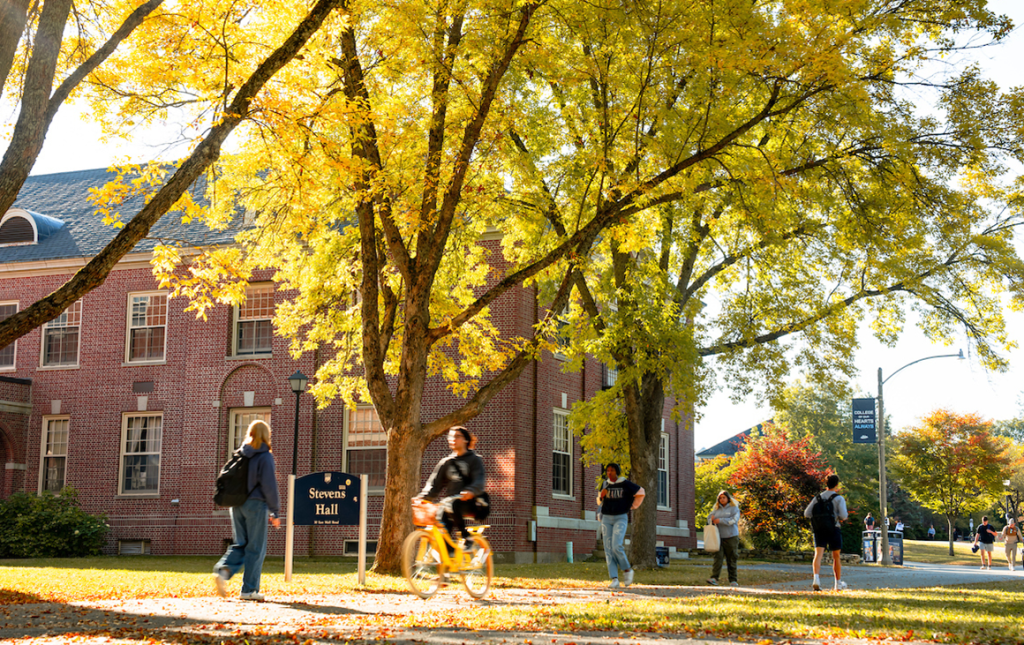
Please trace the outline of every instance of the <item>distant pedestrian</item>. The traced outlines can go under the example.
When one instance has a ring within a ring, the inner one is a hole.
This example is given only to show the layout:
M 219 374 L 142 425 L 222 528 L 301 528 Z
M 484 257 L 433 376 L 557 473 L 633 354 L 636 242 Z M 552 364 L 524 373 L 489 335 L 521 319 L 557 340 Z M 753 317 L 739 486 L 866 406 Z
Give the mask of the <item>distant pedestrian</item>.
M 864 522 L 866 531 L 873 531 L 875 527 L 875 520 L 870 512 L 869 512 L 865 518 Z
M 621 468 L 616 463 L 609 463 L 606 468 L 606 479 L 602 484 L 598 499 L 601 513 L 602 533 L 611 588 L 619 588 L 619 572 L 623 574 L 622 584 L 627 587 L 633 582 L 634 572 L 625 553 L 624 542 L 626 531 L 628 527 L 628 514 L 630 510 L 638 508 L 644 500 L 645 492 L 643 488 L 627 479 L 621 477 Z
M 1016 565 L 1018 544 L 1024 541 L 1024 536 L 1014 519 L 1010 518 L 1001 533 L 1008 565 L 1009 571 L 1015 571 Z
M 740 511 L 736 499 L 728 492 L 723 490 L 719 493 L 712 511 L 709 516 L 709 523 L 715 525 L 718 529 L 720 537 L 720 548 L 715 554 L 711 577 L 706 581 L 712 585 L 718 585 L 723 559 L 726 563 L 730 586 L 738 586 L 738 567 L 739 527 Z
M 994 550 L 994 544 L 997 533 L 992 525 L 989 524 L 987 516 L 982 516 L 982 522 L 979 526 L 975 535 L 974 544 L 979 547 L 982 561 L 981 569 L 991 569 L 992 559 L 992 553 Z
M 933 524 L 930 524 L 929 528 L 927 532 L 927 536 L 929 540 L 934 540 L 936 536 L 936 531 Z
M 826 483 L 827 489 L 815 496 L 805 510 L 804 516 L 811 519 L 814 537 L 815 555 L 813 562 L 813 591 L 821 591 L 819 574 L 825 550 L 831 551 L 833 559 L 833 568 L 835 579 L 834 590 L 839 591 L 847 589 L 847 584 L 841 580 L 841 556 L 842 540 L 840 525 L 848 516 L 846 501 L 837 491 L 839 484 L 839 477 L 834 474 L 828 476 Z
M 903 533 L 904 531 L 904 525 L 903 521 L 898 518 L 896 518 L 896 523 L 895 530 L 898 532 Z
M 240 450 L 248 460 L 248 482 L 249 498 L 241 505 L 230 509 L 232 521 L 232 544 L 214 567 L 214 576 L 217 592 L 222 597 L 227 595 L 227 581 L 240 570 L 244 568 L 240 598 L 244 600 L 264 601 L 264 596 L 260 591 L 261 572 L 267 549 L 267 532 L 268 514 L 270 523 L 276 528 L 280 528 L 279 511 L 279 495 L 276 477 L 275 461 L 271 449 L 271 429 L 265 421 L 255 420 L 248 427 L 245 440 Z

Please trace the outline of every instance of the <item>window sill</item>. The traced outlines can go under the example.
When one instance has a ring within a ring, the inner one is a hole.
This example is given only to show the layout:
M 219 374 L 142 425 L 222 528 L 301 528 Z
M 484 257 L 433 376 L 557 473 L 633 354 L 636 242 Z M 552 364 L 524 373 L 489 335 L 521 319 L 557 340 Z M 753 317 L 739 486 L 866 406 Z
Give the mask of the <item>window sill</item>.
M 115 499 L 125 500 L 138 499 L 158 499 L 161 497 L 157 491 L 153 493 L 143 493 L 135 494 L 125 493 L 121 493 L 115 496 Z
M 273 358 L 273 354 L 271 352 L 266 354 L 242 355 L 234 355 L 226 356 L 224 360 L 235 361 L 258 360 L 269 359 Z
M 658 511 L 667 511 L 671 512 L 673 507 L 667 506 L 658 505 L 657 508 Z
M 121 366 L 124 367 L 137 367 L 154 366 L 167 365 L 167 360 L 165 359 L 155 361 L 139 361 L 123 362 Z
M 576 501 L 576 497 L 572 495 L 568 495 L 556 493 L 552 493 L 552 498 L 555 499 L 569 501 Z
M 17 371 L 17 370 L 16 366 L 2 366 L 4 367 L 0 367 L 0 373 L 9 372 L 13 372 Z
M 38 371 L 49 371 L 72 370 L 76 370 L 81 368 L 80 364 L 73 365 L 68 365 L 40 366 L 35 369 Z

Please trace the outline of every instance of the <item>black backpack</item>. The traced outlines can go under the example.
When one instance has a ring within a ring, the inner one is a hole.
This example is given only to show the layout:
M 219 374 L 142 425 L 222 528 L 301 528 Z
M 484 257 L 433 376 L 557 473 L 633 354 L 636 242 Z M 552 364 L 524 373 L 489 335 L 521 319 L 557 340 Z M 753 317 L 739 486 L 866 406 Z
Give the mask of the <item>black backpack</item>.
M 826 501 L 819 492 L 816 497 L 817 502 L 812 509 L 811 521 L 813 530 L 817 533 L 829 533 L 836 528 L 836 515 L 834 503 L 837 495 L 834 495 Z
M 214 496 L 215 504 L 222 507 L 235 507 L 243 505 L 249 497 L 248 480 L 249 463 L 250 459 L 242 455 L 242 450 L 238 449 L 231 457 L 222 468 L 216 480 L 216 492 Z

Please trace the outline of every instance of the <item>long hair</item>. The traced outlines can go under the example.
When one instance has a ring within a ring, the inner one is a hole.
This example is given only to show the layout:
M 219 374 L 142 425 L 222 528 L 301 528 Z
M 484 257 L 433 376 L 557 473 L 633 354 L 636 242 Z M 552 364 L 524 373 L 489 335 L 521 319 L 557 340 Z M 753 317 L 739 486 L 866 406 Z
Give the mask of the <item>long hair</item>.
M 732 494 L 725 490 L 721 490 L 716 496 L 713 511 L 724 507 L 720 503 L 719 499 L 722 495 L 726 496 L 728 501 L 726 505 L 730 505 L 738 507 L 739 505 L 736 499 Z
M 249 443 L 253 448 L 259 450 L 265 443 L 270 450 L 271 448 L 271 430 L 268 424 L 261 420 L 253 420 L 247 428 L 245 443 Z

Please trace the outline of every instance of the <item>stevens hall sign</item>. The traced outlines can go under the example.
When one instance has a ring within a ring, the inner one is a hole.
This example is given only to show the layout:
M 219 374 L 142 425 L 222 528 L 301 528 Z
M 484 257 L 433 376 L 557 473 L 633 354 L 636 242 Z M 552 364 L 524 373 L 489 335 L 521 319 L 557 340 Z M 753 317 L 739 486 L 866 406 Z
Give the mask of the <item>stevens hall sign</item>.
M 338 472 L 317 472 L 297 478 L 295 484 L 293 525 L 359 525 L 359 500 L 361 493 L 359 476 Z

